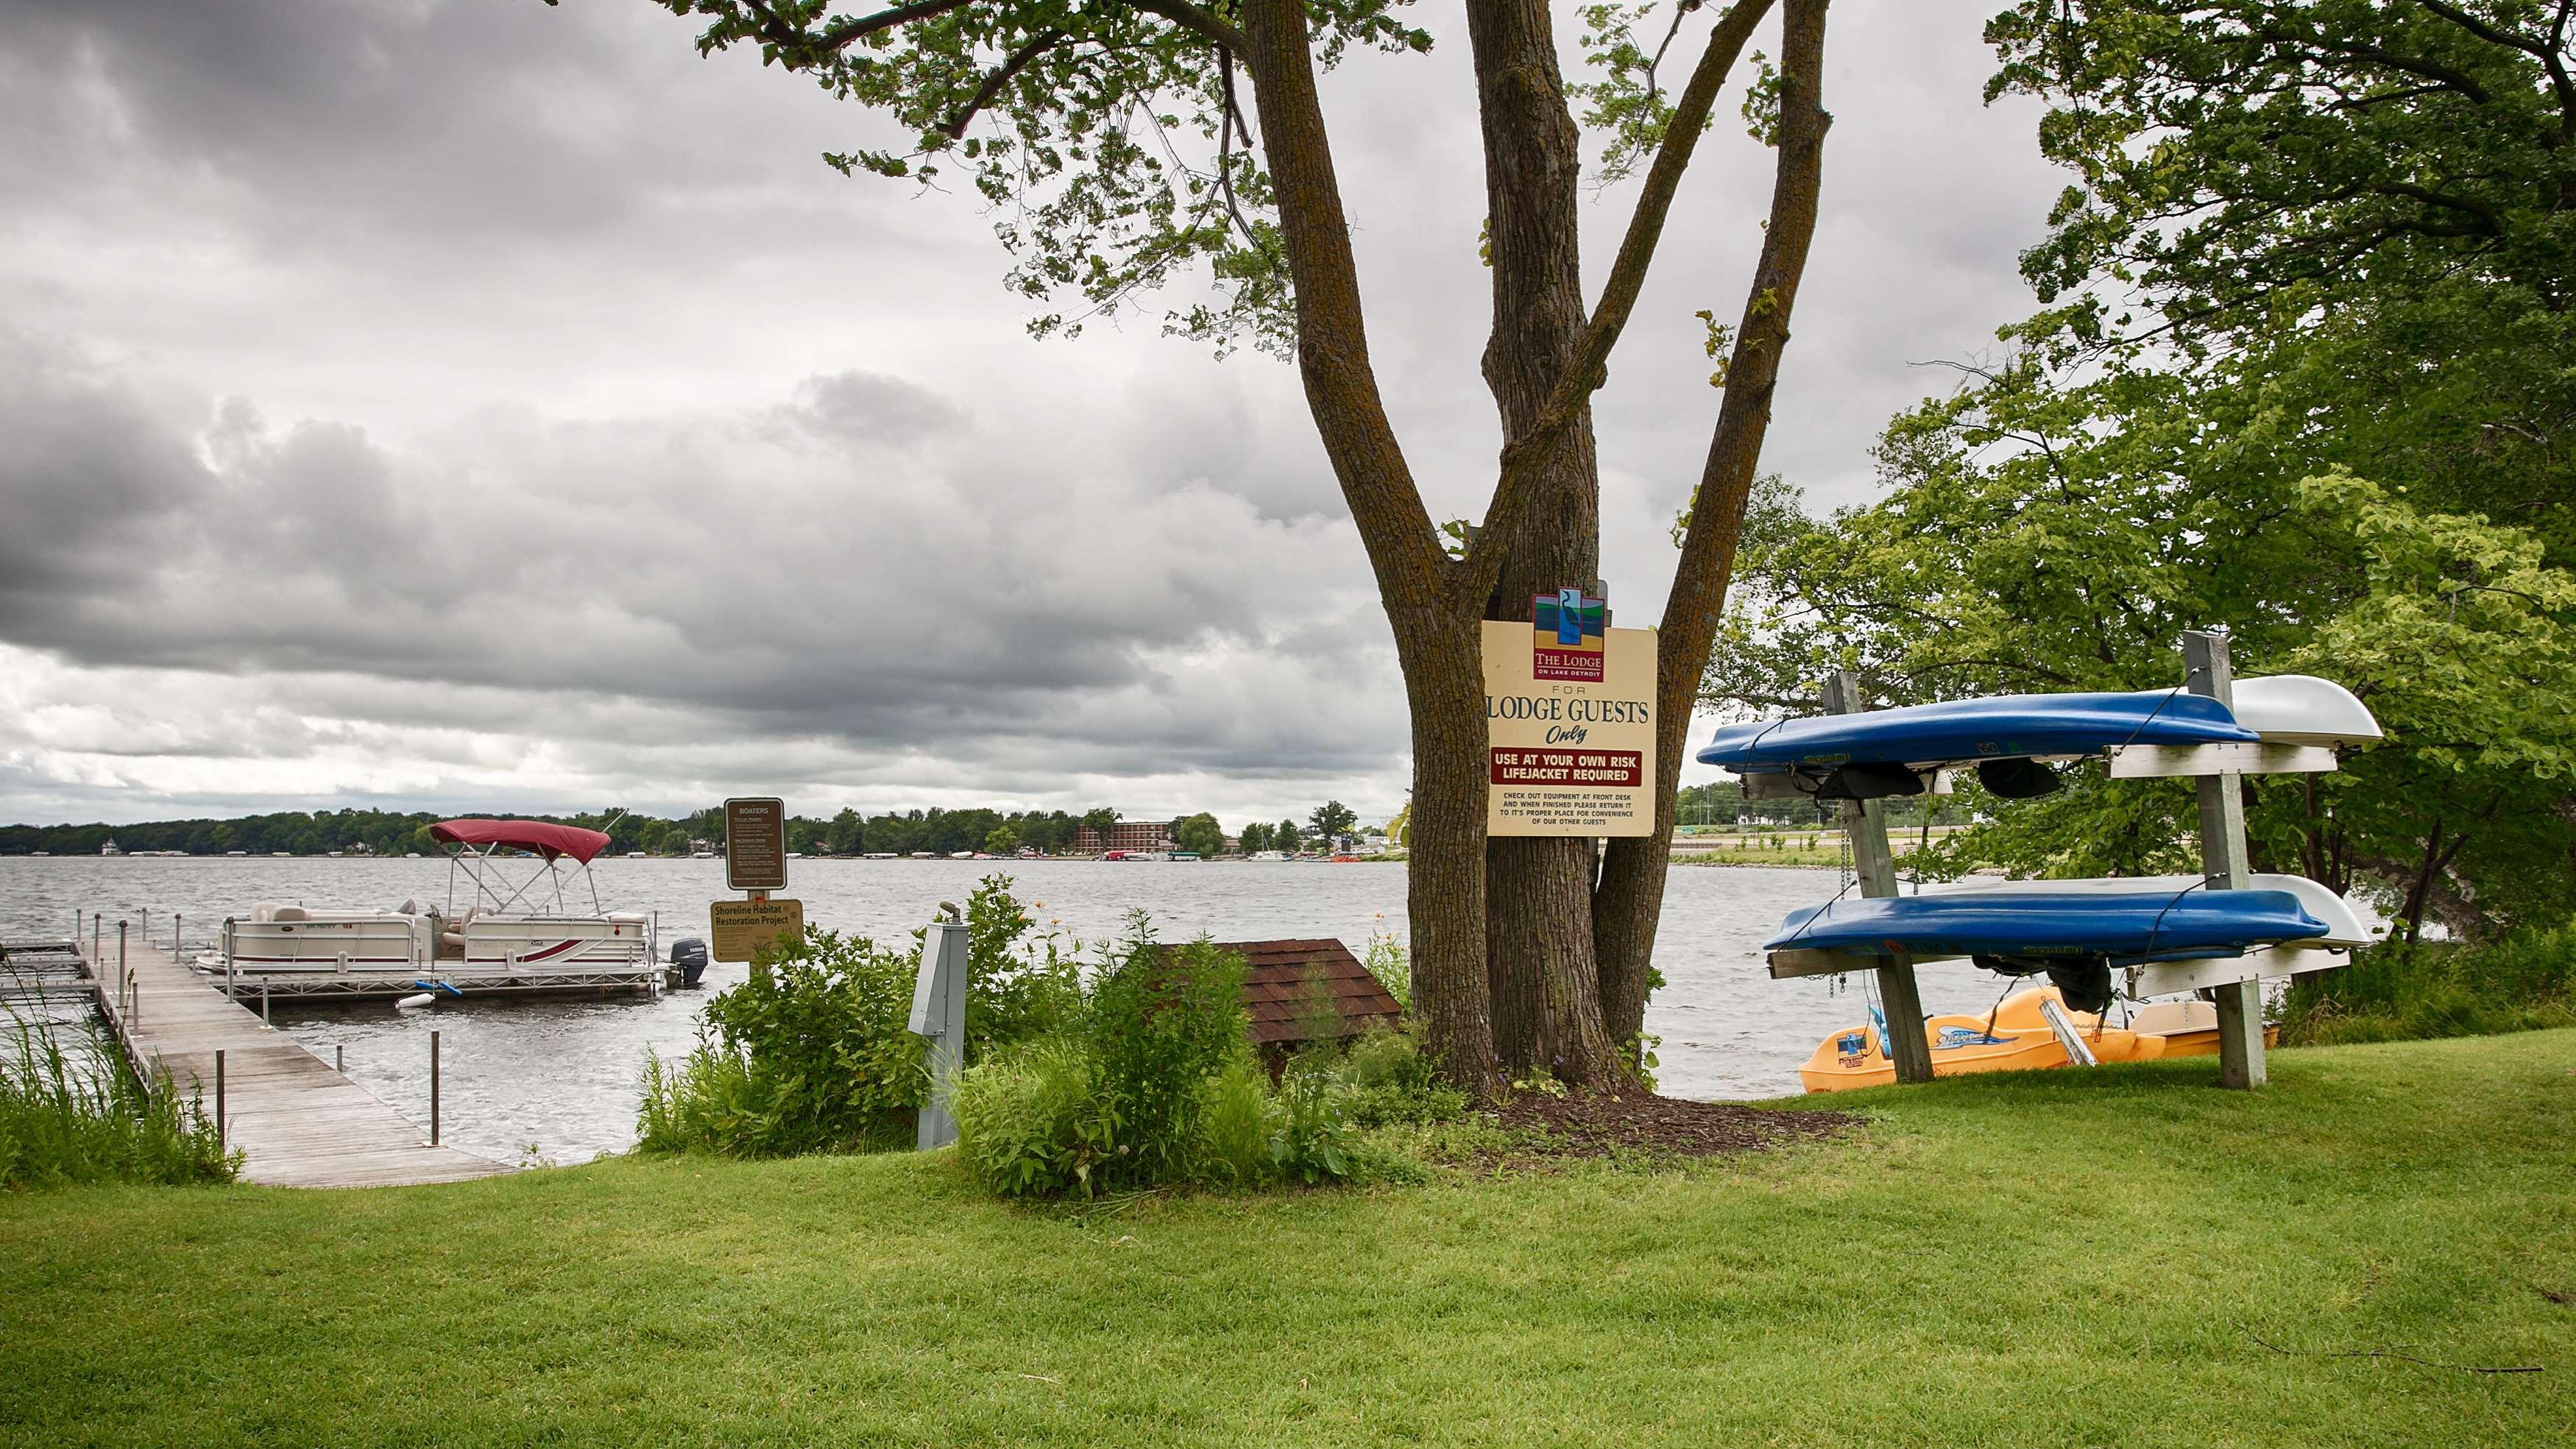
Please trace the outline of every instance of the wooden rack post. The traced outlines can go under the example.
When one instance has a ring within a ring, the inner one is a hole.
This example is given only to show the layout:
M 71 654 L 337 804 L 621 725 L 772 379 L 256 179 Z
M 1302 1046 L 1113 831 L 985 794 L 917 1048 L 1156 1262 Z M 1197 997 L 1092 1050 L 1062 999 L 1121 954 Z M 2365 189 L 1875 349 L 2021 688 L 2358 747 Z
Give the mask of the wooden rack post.
M 2247 888 L 2250 870 L 2243 809 L 2241 774 L 2229 772 L 2197 777 L 2199 832 L 2206 888 L 2213 890 Z M 2216 999 L 2221 1062 L 2220 1085 L 2233 1089 L 2251 1089 L 2265 1085 L 2267 1074 L 2263 1037 L 2261 982 L 2246 979 L 2212 988 Z M 2232 705 L 2232 672 L 2228 637 L 2220 632 L 2190 631 L 2183 636 L 2187 691 Z
M 1917 980 L 1911 959 L 1899 957 L 1875 971 L 1897 1082 L 1928 1082 L 1934 1077 Z M 1886 831 L 1881 800 L 1840 802 L 1864 898 L 1893 898 L 1899 891 Z M 1865 711 L 1854 677 L 1847 671 L 1839 671 L 1824 683 L 1823 702 L 1830 713 L 1847 714 Z

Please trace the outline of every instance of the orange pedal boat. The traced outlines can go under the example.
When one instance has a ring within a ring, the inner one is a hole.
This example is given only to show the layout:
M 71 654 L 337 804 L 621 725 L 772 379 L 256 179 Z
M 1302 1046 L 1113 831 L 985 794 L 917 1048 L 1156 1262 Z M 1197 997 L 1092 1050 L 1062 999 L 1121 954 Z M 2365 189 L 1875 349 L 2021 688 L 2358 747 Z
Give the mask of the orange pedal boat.
M 2194 1000 L 2150 1005 L 2133 1013 L 2125 1027 L 2107 1026 L 2099 1016 L 2068 1010 L 2055 987 L 2036 987 L 2011 994 L 1997 1007 L 1992 1019 L 1958 1014 L 1933 1015 L 1923 1024 L 1936 1077 L 1991 1071 L 2035 1070 L 2068 1065 L 2068 1050 L 2046 1018 L 2052 1006 L 2098 1063 L 2149 1061 L 2171 1056 L 2216 1054 L 2218 1047 L 2216 1012 L 2211 1004 Z M 1876 1024 L 1841 1030 L 1825 1038 L 1798 1073 L 1810 1093 L 1892 1084 L 1895 1068 Z M 2267 1044 L 2276 1033 L 2267 1028 Z

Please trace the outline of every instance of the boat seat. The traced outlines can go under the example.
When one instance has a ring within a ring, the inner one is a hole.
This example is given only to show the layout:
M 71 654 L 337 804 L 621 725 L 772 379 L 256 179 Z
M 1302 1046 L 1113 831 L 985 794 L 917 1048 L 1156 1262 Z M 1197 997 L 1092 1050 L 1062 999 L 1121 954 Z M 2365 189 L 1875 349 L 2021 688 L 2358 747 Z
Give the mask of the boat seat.
M 304 906 L 288 904 L 278 904 L 267 908 L 266 919 L 273 922 L 303 922 L 311 919 L 311 913 Z

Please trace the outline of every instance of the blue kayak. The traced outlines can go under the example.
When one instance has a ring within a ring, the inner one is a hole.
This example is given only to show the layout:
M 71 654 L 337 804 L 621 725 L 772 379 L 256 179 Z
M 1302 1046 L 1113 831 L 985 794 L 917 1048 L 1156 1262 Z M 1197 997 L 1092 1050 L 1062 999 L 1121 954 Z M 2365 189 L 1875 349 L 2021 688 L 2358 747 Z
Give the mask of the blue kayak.
M 2043 756 L 2092 756 L 2112 747 L 2130 745 L 2187 746 L 2258 741 L 2262 736 L 2237 721 L 2226 704 L 2175 689 L 2143 692 L 2000 696 L 1904 707 L 1882 711 L 1731 724 L 1720 728 L 1695 758 L 1737 773 L 1774 773 L 1792 768 L 1884 763 L 1924 766 Z
M 1764 949 L 1823 949 L 1886 956 L 2001 956 L 2050 959 L 2108 958 L 2122 963 L 2237 955 L 2249 948 L 2325 936 L 2329 929 L 2286 890 L 2156 889 L 2126 894 L 2095 889 L 2052 891 L 2045 881 L 2014 887 L 1881 899 L 1847 898 L 1790 913 Z

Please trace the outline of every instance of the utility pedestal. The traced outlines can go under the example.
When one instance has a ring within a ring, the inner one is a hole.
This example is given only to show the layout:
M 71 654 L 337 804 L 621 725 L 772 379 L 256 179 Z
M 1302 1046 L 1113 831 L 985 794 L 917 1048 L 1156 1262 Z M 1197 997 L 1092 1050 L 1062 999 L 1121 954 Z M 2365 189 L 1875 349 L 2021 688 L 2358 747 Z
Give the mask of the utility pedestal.
M 2199 835 L 2206 889 L 2241 890 L 2249 885 L 2249 868 L 2240 773 L 2228 772 L 2197 777 Z M 2267 1079 L 2260 980 L 2248 979 L 2214 987 L 2221 1054 L 2221 1086 L 2238 1089 L 2261 1087 Z M 2187 691 L 2232 705 L 2232 672 L 2228 637 L 2223 633 L 2192 631 L 2183 635 Z
M 963 1059 L 970 962 L 969 928 L 957 918 L 954 906 L 944 906 L 945 918 L 931 923 L 924 938 L 909 1025 L 910 1031 L 927 1039 L 926 1065 L 930 1078 L 930 1096 L 918 1115 L 917 1150 L 930 1150 L 955 1142 L 958 1133 L 953 1106 Z
M 1910 959 L 1900 956 L 1875 970 L 1896 1081 L 1910 1083 L 1931 1081 L 1933 1073 L 1915 969 Z M 1863 897 L 1892 899 L 1899 891 L 1885 826 L 1883 802 L 1846 800 L 1840 803 Z M 1864 712 L 1856 681 L 1848 671 L 1839 671 L 1824 683 L 1823 702 L 1830 713 L 1845 714 Z

